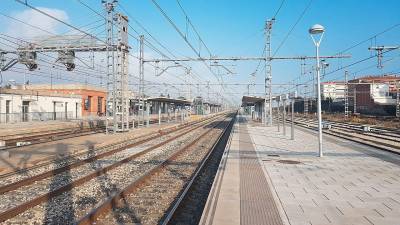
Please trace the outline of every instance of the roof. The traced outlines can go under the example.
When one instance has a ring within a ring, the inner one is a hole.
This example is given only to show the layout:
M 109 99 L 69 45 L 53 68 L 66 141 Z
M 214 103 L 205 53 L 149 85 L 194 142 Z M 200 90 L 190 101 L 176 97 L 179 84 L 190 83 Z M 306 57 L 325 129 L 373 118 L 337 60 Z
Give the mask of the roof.
M 106 89 L 101 87 L 89 85 L 81 84 L 36 84 L 29 84 L 31 85 L 26 85 L 26 89 L 35 90 L 88 90 L 93 91 L 106 92 Z
M 333 81 L 329 82 L 321 82 L 321 84 L 345 84 L 345 82 L 343 81 Z
M 206 104 L 210 106 L 217 106 L 218 107 L 222 105 L 220 104 L 208 102 L 203 102 L 203 104 Z
M 250 105 L 258 103 L 264 102 L 265 98 L 261 97 L 253 96 L 243 96 L 242 99 L 242 104 L 243 106 L 248 105 Z
M 348 81 L 353 83 L 356 82 L 375 82 L 379 83 L 379 82 L 383 83 L 388 82 L 393 82 L 400 81 L 400 76 L 393 75 L 391 76 L 386 75 L 382 76 L 368 76 L 360 77 L 356 79 L 350 81 Z
M 18 89 L 0 88 L 0 94 L 4 94 L 23 95 L 40 96 L 59 97 L 78 98 L 82 98 L 78 95 L 63 93 L 55 93 L 51 91 L 41 90 L 30 90 Z
M 179 104 L 191 104 L 191 102 L 187 100 L 179 99 L 174 99 L 166 97 L 151 97 L 147 98 L 147 101 L 152 101 L 163 102 Z

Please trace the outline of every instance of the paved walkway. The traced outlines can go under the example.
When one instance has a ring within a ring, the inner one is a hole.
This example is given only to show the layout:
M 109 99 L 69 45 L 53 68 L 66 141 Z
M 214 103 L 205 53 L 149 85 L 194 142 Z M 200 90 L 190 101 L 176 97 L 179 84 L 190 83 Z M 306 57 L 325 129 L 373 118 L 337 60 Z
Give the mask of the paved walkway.
M 312 131 L 301 129 L 295 129 L 295 140 L 290 140 L 290 131 L 288 126 L 285 137 L 276 127 L 264 127 L 257 123 L 250 122 L 236 124 L 231 143 L 215 181 L 212 192 L 208 200 L 201 223 L 206 224 L 280 224 L 303 225 L 335 224 L 400 225 L 400 156 L 378 150 L 348 141 L 324 135 L 324 150 L 325 156 L 321 158 L 317 157 L 317 136 Z M 242 171 L 247 169 L 243 158 L 256 159 L 263 171 L 261 175 L 257 169 L 252 169 L 250 174 Z M 276 219 L 277 212 L 281 220 Z M 254 197 L 247 197 L 245 193 Z M 251 152 L 252 146 L 255 151 Z M 274 200 L 272 205 L 271 198 Z

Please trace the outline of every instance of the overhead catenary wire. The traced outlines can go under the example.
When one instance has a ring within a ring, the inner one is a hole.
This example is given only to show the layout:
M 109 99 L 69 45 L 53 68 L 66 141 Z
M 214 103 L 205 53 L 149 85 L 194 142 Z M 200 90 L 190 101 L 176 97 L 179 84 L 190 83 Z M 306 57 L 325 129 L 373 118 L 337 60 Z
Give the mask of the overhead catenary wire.
M 283 40 L 282 40 L 273 54 L 272 58 L 273 57 L 275 56 L 286 41 L 297 25 L 301 20 L 310 7 L 313 1 L 314 0 L 310 0 L 302 12 L 297 19 L 288 32 L 285 36 Z

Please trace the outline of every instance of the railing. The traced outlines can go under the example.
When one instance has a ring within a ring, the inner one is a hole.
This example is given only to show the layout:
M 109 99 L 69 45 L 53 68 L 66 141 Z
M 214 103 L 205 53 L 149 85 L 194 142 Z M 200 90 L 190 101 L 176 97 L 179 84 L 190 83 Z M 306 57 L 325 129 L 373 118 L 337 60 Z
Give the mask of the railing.
M 0 113 L 0 123 L 4 124 L 5 123 L 17 123 L 21 122 L 40 121 L 61 120 L 77 119 L 76 118 L 76 116 L 74 112 L 30 112 L 28 113 Z

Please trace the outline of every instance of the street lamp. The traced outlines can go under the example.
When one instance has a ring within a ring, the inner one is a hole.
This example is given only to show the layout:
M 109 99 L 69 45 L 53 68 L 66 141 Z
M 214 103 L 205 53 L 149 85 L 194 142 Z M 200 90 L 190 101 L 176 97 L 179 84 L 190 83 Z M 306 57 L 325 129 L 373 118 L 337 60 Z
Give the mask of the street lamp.
M 324 33 L 325 30 L 323 26 L 319 24 L 314 24 L 309 30 L 310 35 L 316 48 L 316 65 L 317 85 L 317 104 L 318 124 L 318 131 L 319 151 L 319 157 L 323 157 L 322 138 L 322 126 L 321 105 L 321 97 L 320 76 L 320 68 L 319 51 L 319 47 L 323 37 Z M 318 39 L 320 40 L 315 40 Z

